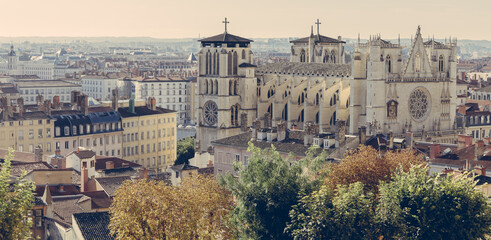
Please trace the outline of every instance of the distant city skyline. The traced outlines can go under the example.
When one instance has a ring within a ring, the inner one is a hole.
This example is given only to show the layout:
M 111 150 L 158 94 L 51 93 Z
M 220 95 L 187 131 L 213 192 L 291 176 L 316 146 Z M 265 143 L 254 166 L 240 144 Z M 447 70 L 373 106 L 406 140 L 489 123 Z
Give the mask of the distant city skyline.
M 4 23 L 0 31 L 0 37 L 27 37 L 31 36 L 48 37 L 141 37 L 168 38 L 192 38 L 212 36 L 224 32 L 224 26 L 222 22 L 226 16 L 229 22 L 228 29 L 229 33 L 249 38 L 265 38 L 302 37 L 308 35 L 312 25 L 316 33 L 315 20 L 320 19 L 320 34 L 332 37 L 355 38 L 359 35 L 365 39 L 374 34 L 381 34 L 382 38 L 395 39 L 400 34 L 402 38 L 409 38 L 415 34 L 418 25 L 422 25 L 422 33 L 425 38 L 429 36 L 439 39 L 451 37 L 460 39 L 483 40 L 491 40 L 491 32 L 487 31 L 491 1 L 487 0 L 460 1 L 454 0 L 438 0 L 392 1 L 374 0 L 330 1 L 308 0 L 300 1 L 280 0 L 260 1 L 256 0 L 246 1 L 207 1 L 189 0 L 185 2 L 180 1 L 144 0 L 137 1 L 131 0 L 85 0 L 83 4 L 57 0 L 20 0 L 2 2 L 2 16 Z

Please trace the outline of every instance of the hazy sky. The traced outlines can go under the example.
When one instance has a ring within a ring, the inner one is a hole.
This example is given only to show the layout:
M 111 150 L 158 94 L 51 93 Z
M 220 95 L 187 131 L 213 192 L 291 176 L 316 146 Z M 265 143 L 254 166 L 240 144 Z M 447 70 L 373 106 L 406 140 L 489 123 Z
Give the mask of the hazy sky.
M 161 38 L 172 38 L 212 36 L 223 32 L 223 18 L 227 17 L 230 21 L 229 32 L 244 37 L 254 38 L 269 37 L 307 36 L 310 32 L 310 27 L 318 17 L 321 22 L 321 34 L 333 37 L 340 36 L 354 38 L 360 33 L 362 38 L 366 38 L 371 34 L 381 33 L 384 38 L 396 38 L 400 32 L 402 38 L 408 38 L 415 33 L 417 25 L 421 25 L 423 36 L 433 35 L 437 38 L 452 36 L 460 39 L 491 40 L 490 22 L 491 16 L 491 0 L 321 0 L 217 0 L 213 1 L 197 0 L 92 0 L 77 1 L 70 0 L 0 0 L 1 15 L 0 36 L 10 37 L 25 36 L 145 36 Z

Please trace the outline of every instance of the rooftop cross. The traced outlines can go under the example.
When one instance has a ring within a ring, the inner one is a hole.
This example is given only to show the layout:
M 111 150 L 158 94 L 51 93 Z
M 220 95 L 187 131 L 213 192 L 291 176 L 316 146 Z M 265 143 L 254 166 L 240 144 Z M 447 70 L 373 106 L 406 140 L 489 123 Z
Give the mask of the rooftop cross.
M 226 16 L 224 21 L 221 22 L 225 24 L 225 33 L 227 33 L 227 24 L 231 22 L 227 21 L 227 20 Z
M 318 18 L 317 21 L 315 23 L 317 26 L 317 35 L 319 35 L 319 26 L 321 23 Z

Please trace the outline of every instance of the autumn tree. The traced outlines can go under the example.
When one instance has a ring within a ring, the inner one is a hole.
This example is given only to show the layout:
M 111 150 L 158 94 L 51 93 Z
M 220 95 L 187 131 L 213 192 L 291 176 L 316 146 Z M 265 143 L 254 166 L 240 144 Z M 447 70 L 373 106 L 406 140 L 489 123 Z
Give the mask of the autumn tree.
M 331 189 L 335 189 L 339 185 L 348 185 L 352 183 L 359 182 L 363 183 L 367 191 L 376 190 L 379 183 L 379 181 L 389 181 L 393 173 L 399 168 L 406 172 L 412 165 L 424 164 L 424 159 L 422 155 L 417 154 L 412 150 L 388 151 L 384 154 L 381 154 L 380 152 L 369 146 L 360 145 L 358 149 L 350 151 L 344 159 L 338 164 L 333 163 L 327 165 L 325 169 L 326 173 L 325 182 Z
M 232 223 L 238 227 L 240 238 L 253 239 L 286 239 L 290 238 L 284 231 L 286 224 L 290 219 L 289 212 L 292 206 L 299 202 L 299 192 L 310 192 L 313 187 L 316 178 L 306 175 L 314 172 L 319 163 L 325 160 L 325 155 L 314 157 L 317 148 L 311 149 L 307 154 L 307 158 L 301 161 L 293 161 L 288 158 L 283 158 L 274 148 L 262 150 L 249 143 L 248 151 L 252 153 L 249 159 L 247 167 L 236 166 L 237 176 L 229 175 L 224 176 L 220 180 L 232 194 L 236 199 L 237 205 L 233 212 Z
M 491 231 L 491 209 L 482 193 L 476 190 L 474 180 L 467 174 L 456 176 L 451 174 L 446 176 L 431 176 L 427 174 L 429 168 L 412 167 L 409 172 L 398 171 L 390 182 L 382 183 L 379 189 L 379 201 L 377 209 L 377 221 L 385 239 L 484 239 Z
M 110 210 L 111 216 L 110 229 L 117 239 L 215 239 L 220 238 L 229 239 L 230 228 L 226 224 L 227 217 L 233 206 L 232 198 L 213 178 L 197 176 L 184 179 L 179 187 L 170 186 L 162 181 L 146 180 L 126 181 L 117 191 Z
M 11 179 L 11 161 L 13 158 L 13 150 L 9 148 L 9 151 L 3 162 L 0 162 L 0 240 L 21 239 L 27 238 L 31 236 L 32 219 L 26 215 L 31 210 L 34 200 L 33 190 L 34 192 L 34 186 L 32 182 L 25 179 L 25 172 L 19 177 L 15 179 Z

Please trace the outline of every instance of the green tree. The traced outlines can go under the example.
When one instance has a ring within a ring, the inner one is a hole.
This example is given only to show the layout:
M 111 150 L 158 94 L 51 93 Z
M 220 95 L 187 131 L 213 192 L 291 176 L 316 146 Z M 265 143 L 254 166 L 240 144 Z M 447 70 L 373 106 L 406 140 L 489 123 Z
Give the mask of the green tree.
M 247 166 L 236 165 L 237 176 L 227 175 L 219 178 L 221 182 L 232 194 L 235 197 L 237 205 L 233 212 L 231 222 L 238 227 L 238 233 L 240 238 L 265 239 L 288 239 L 289 237 L 284 231 L 286 224 L 290 219 L 289 212 L 292 206 L 299 202 L 299 192 L 310 192 L 313 187 L 316 183 L 315 170 L 319 162 L 324 161 L 325 155 L 317 157 L 313 157 L 317 149 L 311 149 L 304 160 L 297 162 L 282 158 L 275 148 L 262 150 L 256 147 L 255 148 L 250 141 L 248 151 L 252 153 Z
M 4 160 L 0 165 L 0 240 L 21 239 L 27 238 L 31 236 L 32 219 L 26 215 L 32 208 L 34 200 L 34 194 L 33 196 L 34 187 L 33 183 L 25 179 L 24 180 L 25 172 L 18 178 L 11 181 L 10 175 L 11 169 L 11 161 L 13 157 L 13 150 L 11 148 Z
M 363 184 L 359 182 L 348 185 L 341 185 L 334 191 L 324 184 L 320 189 L 302 198 L 298 204 L 294 206 L 290 213 L 291 221 L 288 225 L 285 231 L 291 234 L 294 239 L 374 239 L 373 221 L 374 211 L 374 197 L 373 193 L 369 192 L 365 194 Z
M 177 146 L 177 158 L 174 164 L 175 165 L 183 164 L 184 163 L 189 164 L 189 159 L 193 158 L 195 153 L 194 146 L 194 139 L 193 137 L 189 137 L 178 141 Z
M 116 191 L 116 195 L 110 209 L 110 229 L 117 239 L 147 240 L 160 239 L 230 239 L 230 233 L 233 232 L 226 223 L 227 217 L 233 207 L 231 195 L 224 190 L 215 179 L 208 177 L 194 176 L 183 180 L 179 187 L 168 186 L 164 181 L 147 180 L 127 181 Z
M 483 194 L 475 189 L 475 183 L 469 174 L 440 176 L 431 176 L 427 174 L 429 168 L 412 167 L 409 172 L 398 171 L 391 182 L 382 183 L 379 189 L 379 201 L 377 209 L 377 221 L 385 239 L 483 239 L 491 232 L 491 210 Z

